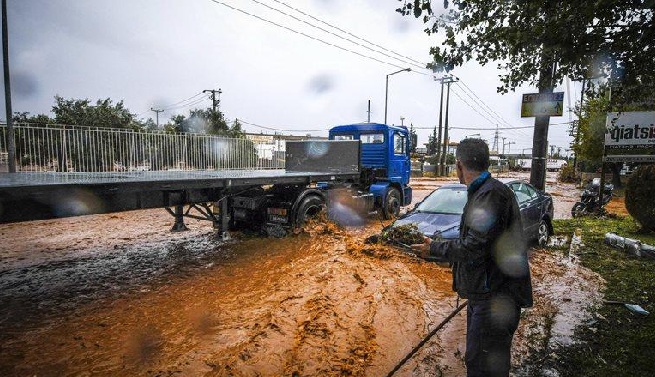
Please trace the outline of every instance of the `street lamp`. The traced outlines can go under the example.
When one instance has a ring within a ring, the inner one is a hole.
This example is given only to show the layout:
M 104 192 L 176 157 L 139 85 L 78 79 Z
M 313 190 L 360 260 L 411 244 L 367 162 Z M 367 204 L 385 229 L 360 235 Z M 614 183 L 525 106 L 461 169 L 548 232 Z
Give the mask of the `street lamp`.
M 477 134 L 467 135 L 466 138 L 475 138 L 473 137 L 481 138 L 481 136 L 478 132 Z
M 409 72 L 411 71 L 411 68 L 405 68 L 386 75 L 385 97 L 385 107 L 384 124 L 387 124 L 387 118 L 388 98 L 388 84 L 389 76 L 395 75 L 395 74 L 406 71 Z

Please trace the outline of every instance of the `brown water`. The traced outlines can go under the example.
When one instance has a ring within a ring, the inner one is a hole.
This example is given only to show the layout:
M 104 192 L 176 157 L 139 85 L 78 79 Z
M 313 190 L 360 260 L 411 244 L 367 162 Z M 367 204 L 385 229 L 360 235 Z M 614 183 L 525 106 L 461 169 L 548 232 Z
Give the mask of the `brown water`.
M 424 262 L 397 249 L 361 243 L 365 237 L 381 230 L 382 222 L 372 217 L 364 227 L 341 229 L 331 224 L 319 223 L 292 237 L 273 239 L 243 236 L 231 243 L 215 239 L 208 223 L 190 222 L 191 232 L 173 234 L 168 232 L 172 221 L 159 209 L 0 226 L 3 242 L 0 249 L 0 376 L 132 375 L 153 376 L 222 376 L 333 375 L 382 376 L 392 369 L 423 337 L 454 309 L 457 303 L 451 290 L 451 273 L 447 268 Z M 514 363 L 520 366 L 527 355 L 548 346 L 550 337 L 560 343 L 568 338 L 571 327 L 585 318 L 573 309 L 587 306 L 598 293 L 599 281 L 587 271 L 536 249 L 531 257 L 537 305 L 525 313 L 515 344 Z M 464 375 L 464 316 L 460 313 L 398 372 L 398 376 Z M 559 318 L 562 325 L 546 337 L 543 325 L 548 318 Z

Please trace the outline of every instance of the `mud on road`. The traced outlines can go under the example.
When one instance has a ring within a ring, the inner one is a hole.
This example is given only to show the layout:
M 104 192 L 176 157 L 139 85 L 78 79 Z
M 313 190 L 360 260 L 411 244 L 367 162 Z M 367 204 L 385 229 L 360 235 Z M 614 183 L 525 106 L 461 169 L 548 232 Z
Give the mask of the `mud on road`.
M 372 217 L 365 226 L 345 229 L 329 223 L 314 223 L 298 234 L 280 240 L 239 235 L 237 240 L 226 242 L 215 238 L 210 225 L 189 220 L 190 232 L 168 233 L 173 221 L 161 209 L 0 226 L 0 303 L 0 376 L 25 375 L 54 376 L 69 375 L 218 376 L 337 375 L 384 376 L 433 328 L 458 304 L 452 290 L 450 269 L 420 260 L 391 247 L 363 244 L 362 239 L 381 230 L 381 221 Z M 571 326 L 585 319 L 584 307 L 599 301 L 602 282 L 595 275 L 565 259 L 541 250 L 533 250 L 531 258 L 536 300 L 536 307 L 525 311 L 515 342 L 513 361 L 519 376 L 529 355 L 553 347 L 553 342 L 565 342 Z M 460 313 L 396 374 L 400 376 L 463 375 L 464 315 Z M 420 198 L 433 189 L 429 180 L 415 195 Z

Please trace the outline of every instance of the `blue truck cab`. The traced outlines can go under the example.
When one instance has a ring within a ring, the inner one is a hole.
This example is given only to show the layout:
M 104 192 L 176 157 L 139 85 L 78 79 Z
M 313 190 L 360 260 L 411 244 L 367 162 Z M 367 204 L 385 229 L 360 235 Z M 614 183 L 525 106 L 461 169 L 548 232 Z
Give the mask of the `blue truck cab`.
M 377 208 L 381 208 L 385 218 L 390 218 L 398 215 L 401 206 L 410 204 L 412 200 L 412 191 L 409 185 L 411 166 L 410 158 L 411 142 L 409 132 L 405 126 L 392 126 L 376 123 L 360 123 L 355 124 L 335 126 L 329 132 L 329 140 L 359 140 L 361 144 L 361 156 L 362 180 L 370 193 L 374 195 Z

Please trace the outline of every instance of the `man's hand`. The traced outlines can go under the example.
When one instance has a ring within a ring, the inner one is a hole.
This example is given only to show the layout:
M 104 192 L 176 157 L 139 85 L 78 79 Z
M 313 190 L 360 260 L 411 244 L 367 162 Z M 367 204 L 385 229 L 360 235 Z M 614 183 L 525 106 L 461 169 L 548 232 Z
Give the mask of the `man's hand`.
M 420 257 L 424 259 L 425 259 L 430 256 L 430 247 L 432 240 L 431 238 L 427 237 L 424 236 L 424 242 L 420 244 L 414 244 L 410 245 L 411 249 Z

